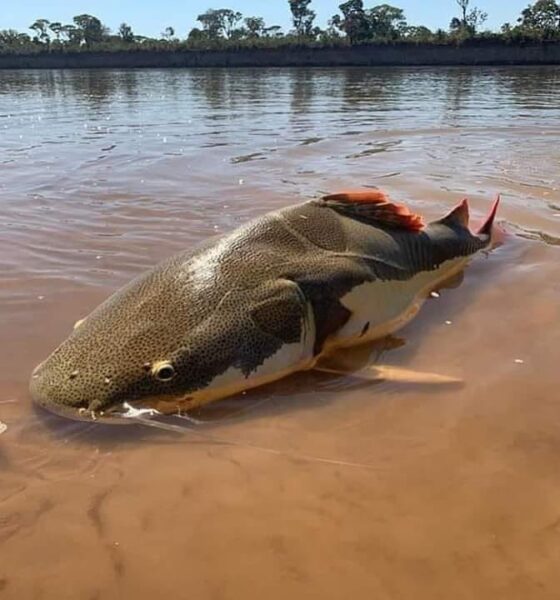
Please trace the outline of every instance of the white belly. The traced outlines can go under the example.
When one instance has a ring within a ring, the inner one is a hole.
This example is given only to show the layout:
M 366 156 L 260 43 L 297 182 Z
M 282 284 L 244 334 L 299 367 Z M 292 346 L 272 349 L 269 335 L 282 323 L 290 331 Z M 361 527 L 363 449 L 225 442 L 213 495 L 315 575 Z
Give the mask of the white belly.
M 450 277 L 463 269 L 468 259 L 460 258 L 443 263 L 436 271 L 422 272 L 405 281 L 381 281 L 367 282 L 354 288 L 342 298 L 341 302 L 352 314 L 349 320 L 326 344 L 326 350 L 343 346 L 348 346 L 383 337 L 398 330 L 413 318 L 426 298 L 433 289 Z

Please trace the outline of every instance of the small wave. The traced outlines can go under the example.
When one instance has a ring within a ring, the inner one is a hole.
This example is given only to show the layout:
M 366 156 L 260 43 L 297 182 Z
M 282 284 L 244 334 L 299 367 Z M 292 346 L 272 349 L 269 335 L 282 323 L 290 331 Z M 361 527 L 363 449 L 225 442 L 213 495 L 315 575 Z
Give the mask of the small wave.
M 529 229 L 513 223 L 507 223 L 516 230 L 515 235 L 521 238 L 535 241 L 539 241 L 551 246 L 560 246 L 560 237 L 551 234 L 541 230 L 535 229 Z
M 256 152 L 251 154 L 238 156 L 231 159 L 231 164 L 235 164 L 253 161 L 258 160 L 264 160 L 267 158 L 262 152 Z

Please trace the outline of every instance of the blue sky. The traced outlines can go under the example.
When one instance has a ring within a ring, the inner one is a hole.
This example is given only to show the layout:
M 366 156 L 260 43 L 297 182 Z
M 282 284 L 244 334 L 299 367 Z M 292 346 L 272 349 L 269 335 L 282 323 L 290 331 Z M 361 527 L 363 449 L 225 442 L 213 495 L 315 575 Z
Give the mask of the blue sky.
M 122 21 L 129 23 L 137 34 L 156 36 L 168 25 L 173 26 L 182 38 L 196 23 L 196 16 L 208 8 L 230 8 L 238 10 L 247 16 L 263 16 L 269 25 L 275 24 L 288 28 L 290 24 L 290 14 L 287 0 L 160 0 L 149 2 L 142 0 L 19 0 L 12 2 L 4 0 L 0 9 L 0 29 L 12 28 L 24 31 L 37 17 L 69 23 L 74 15 L 88 13 L 99 17 L 105 24 L 115 30 Z M 455 0 L 388 0 L 390 4 L 404 8 L 409 24 L 424 24 L 433 29 L 440 27 L 447 28 L 450 20 L 458 12 Z M 515 22 L 521 11 L 529 4 L 529 0 L 471 0 L 471 4 L 475 5 L 486 11 L 489 16 L 487 24 L 489 28 L 497 29 L 506 21 Z M 336 13 L 342 0 L 313 0 L 312 7 L 317 12 L 319 25 L 324 26 L 329 18 Z M 383 0 L 365 0 L 364 5 L 368 7 L 383 3 Z

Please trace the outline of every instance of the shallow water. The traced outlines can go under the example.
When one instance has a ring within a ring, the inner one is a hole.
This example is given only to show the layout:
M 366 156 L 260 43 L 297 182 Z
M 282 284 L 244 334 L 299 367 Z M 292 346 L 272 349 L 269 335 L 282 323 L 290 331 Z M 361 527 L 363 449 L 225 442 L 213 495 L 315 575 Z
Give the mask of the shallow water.
M 0 594 L 3 599 L 198 598 L 221 600 L 247 598 L 506 599 L 557 599 L 560 592 L 560 191 L 560 68 L 396 69 L 0 72 L 0 418 L 9 428 L 0 438 Z M 33 409 L 26 388 L 30 371 L 70 332 L 72 325 L 121 284 L 160 259 L 234 227 L 253 216 L 330 190 L 376 184 L 428 217 L 437 217 L 467 194 L 476 220 L 482 218 L 494 193 L 504 194 L 500 217 L 506 233 L 502 247 L 472 263 L 461 284 L 428 301 L 416 320 L 383 345 L 359 350 L 353 358 L 461 377 L 462 385 L 433 387 L 310 374 L 294 377 L 247 396 L 223 402 L 196 415 L 204 424 L 177 423 L 194 431 L 178 434 L 138 426 L 116 427 L 75 423 Z

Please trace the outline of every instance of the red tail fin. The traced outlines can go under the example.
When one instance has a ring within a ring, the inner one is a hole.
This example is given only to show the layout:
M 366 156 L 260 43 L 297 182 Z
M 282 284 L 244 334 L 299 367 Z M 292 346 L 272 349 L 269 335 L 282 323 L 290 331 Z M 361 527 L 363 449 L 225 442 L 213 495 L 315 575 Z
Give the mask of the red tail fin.
M 489 214 L 487 218 L 477 233 L 479 235 L 491 235 L 494 222 L 500 202 L 500 195 L 498 194 L 494 202 Z

